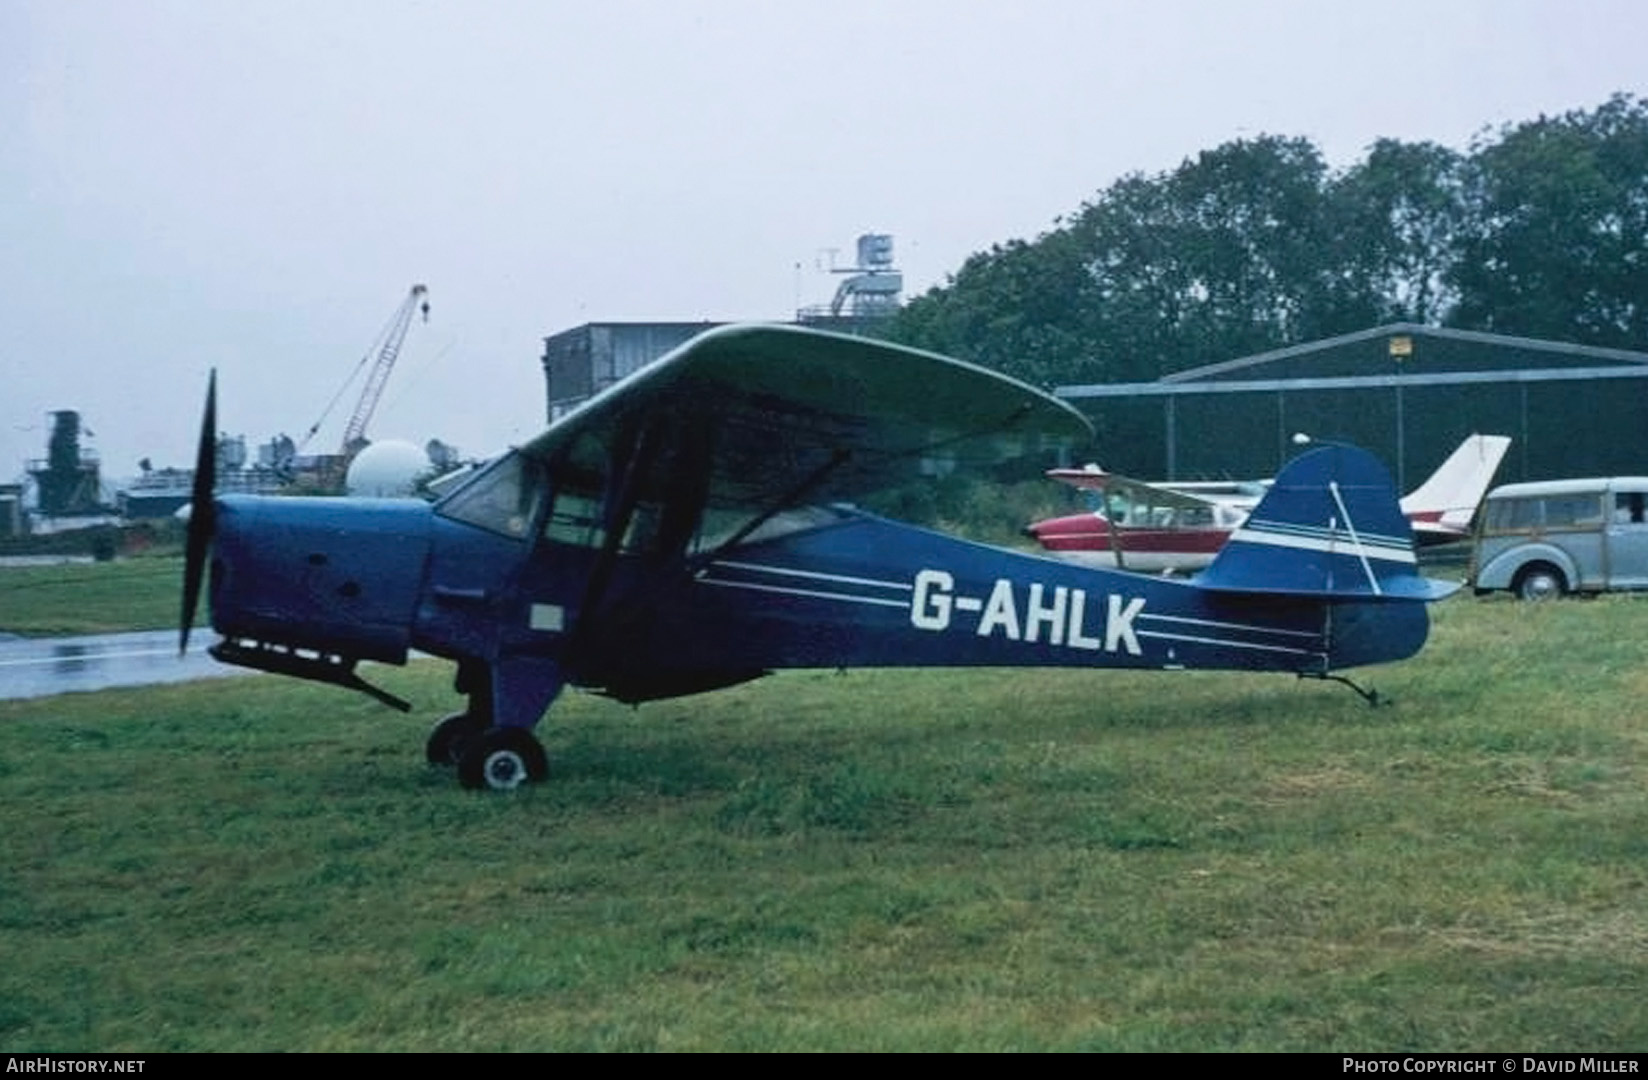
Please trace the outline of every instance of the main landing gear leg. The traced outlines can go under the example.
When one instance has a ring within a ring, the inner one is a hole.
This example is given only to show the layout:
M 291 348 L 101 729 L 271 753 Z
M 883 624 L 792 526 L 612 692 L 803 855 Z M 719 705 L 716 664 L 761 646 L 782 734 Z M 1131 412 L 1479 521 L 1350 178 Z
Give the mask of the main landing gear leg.
M 455 765 L 459 781 L 465 788 L 511 791 L 525 783 L 543 781 L 548 775 L 548 756 L 531 729 L 558 694 L 563 682 L 558 666 L 541 658 L 519 657 L 488 664 L 472 660 L 461 661 L 454 688 L 470 697 L 467 711 L 443 719 L 431 733 L 425 752 L 432 763 Z
M 469 742 L 490 727 L 492 722 L 491 681 L 484 666 L 472 661 L 461 661 L 453 683 L 456 692 L 469 696 L 468 707 L 463 711 L 446 716 L 434 726 L 426 743 L 426 758 L 430 764 L 442 766 L 457 766 Z

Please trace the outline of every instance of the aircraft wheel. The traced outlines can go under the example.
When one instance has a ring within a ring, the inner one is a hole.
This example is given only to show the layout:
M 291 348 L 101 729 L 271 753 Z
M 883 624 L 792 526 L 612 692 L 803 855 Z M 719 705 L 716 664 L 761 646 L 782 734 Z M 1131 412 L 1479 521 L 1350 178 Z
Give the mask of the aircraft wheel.
M 435 725 L 426 743 L 426 757 L 430 764 L 449 766 L 458 764 L 466 744 L 484 730 L 484 724 L 467 712 L 450 714 Z
M 1514 587 L 1516 595 L 1524 601 L 1535 601 L 1562 596 L 1568 588 L 1562 572 L 1545 563 L 1536 563 L 1524 568 L 1519 574 Z
M 541 781 L 547 777 L 548 769 L 547 755 L 538 740 L 526 729 L 492 727 L 467 742 L 458 764 L 458 775 L 462 786 L 472 789 L 512 790 L 525 783 Z

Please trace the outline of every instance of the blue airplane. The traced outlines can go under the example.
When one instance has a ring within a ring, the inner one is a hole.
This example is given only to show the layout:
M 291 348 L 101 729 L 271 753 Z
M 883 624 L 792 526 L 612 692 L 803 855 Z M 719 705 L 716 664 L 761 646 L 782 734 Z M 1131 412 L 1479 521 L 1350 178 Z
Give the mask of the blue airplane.
M 632 704 L 728 687 L 789 667 L 1056 666 L 1274 671 L 1353 684 L 1341 670 L 1410 657 L 1427 638 L 1426 604 L 1455 588 L 1418 575 L 1410 531 L 1385 468 L 1359 448 L 1320 445 L 1292 461 L 1213 563 L 1188 581 L 1095 569 L 970 542 L 872 515 L 851 504 L 886 486 L 1030 454 L 1091 436 L 1087 421 L 1067 405 L 1024 384 L 959 361 L 877 342 L 784 326 L 744 325 L 712 330 L 594 398 L 528 443 L 499 457 L 435 501 L 213 495 L 216 377 L 208 385 L 187 543 L 179 643 L 186 644 L 209 560 L 213 655 L 223 662 L 349 687 L 405 710 L 410 707 L 356 674 L 361 660 L 403 664 L 412 650 L 452 660 L 468 708 L 437 723 L 425 749 L 430 762 L 454 766 L 464 787 L 506 790 L 547 776 L 547 755 L 532 731 L 562 689 L 574 684 Z

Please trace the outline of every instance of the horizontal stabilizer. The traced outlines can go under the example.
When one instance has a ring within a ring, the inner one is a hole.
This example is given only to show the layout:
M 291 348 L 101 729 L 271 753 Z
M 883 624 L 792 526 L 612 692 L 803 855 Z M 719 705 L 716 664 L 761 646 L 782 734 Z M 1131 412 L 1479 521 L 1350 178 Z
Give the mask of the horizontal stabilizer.
M 1411 528 L 1400 507 L 1387 469 L 1371 455 L 1353 446 L 1330 445 L 1313 448 L 1288 463 L 1243 526 L 1236 530 L 1214 561 L 1195 581 L 1205 588 L 1220 591 L 1353 599 L 1436 601 L 1454 592 L 1459 586 L 1426 578 L 1418 573 Z

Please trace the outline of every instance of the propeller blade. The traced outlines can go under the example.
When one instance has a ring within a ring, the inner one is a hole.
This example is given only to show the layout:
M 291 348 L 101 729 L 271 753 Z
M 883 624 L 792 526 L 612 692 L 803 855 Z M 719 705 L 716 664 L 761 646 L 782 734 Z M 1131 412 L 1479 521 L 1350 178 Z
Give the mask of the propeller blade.
M 198 444 L 187 531 L 179 645 L 180 657 L 186 650 L 204 580 L 207 557 L 215 525 L 215 509 L 214 502 L 216 462 L 216 380 L 214 368 L 210 376 Z

